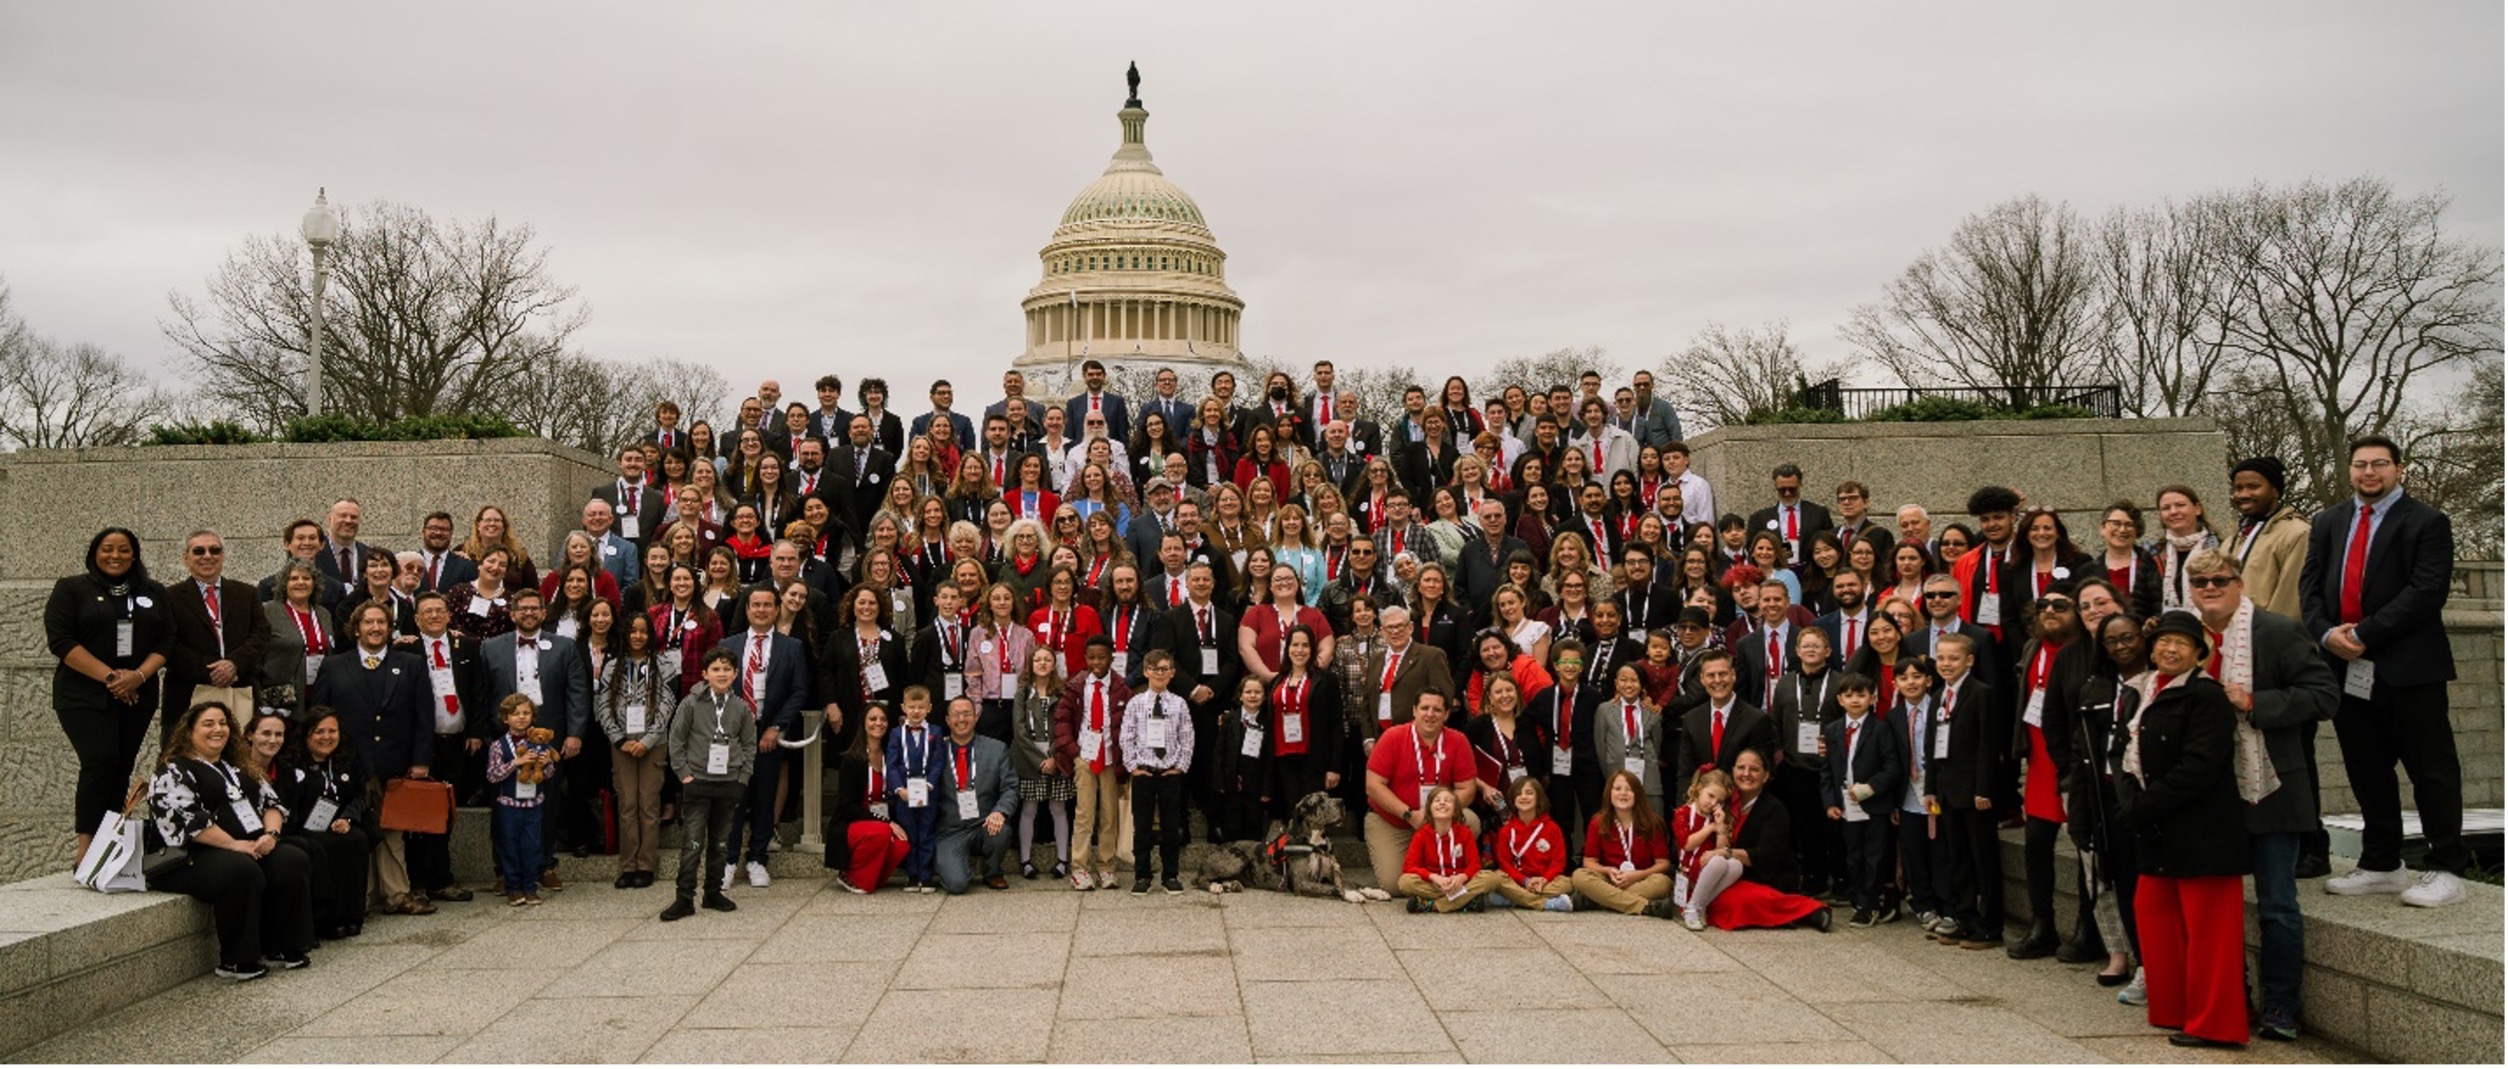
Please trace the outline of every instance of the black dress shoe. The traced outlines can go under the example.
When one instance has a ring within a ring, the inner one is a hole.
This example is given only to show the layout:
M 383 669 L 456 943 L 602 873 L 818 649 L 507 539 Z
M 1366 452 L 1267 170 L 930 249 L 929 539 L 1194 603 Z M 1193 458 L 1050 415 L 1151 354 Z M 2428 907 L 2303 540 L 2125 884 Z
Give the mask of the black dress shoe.
M 2059 945 L 2054 956 L 2060 963 L 2074 965 L 2102 961 L 2108 956 L 2103 948 L 2087 943 L 2072 942 Z
M 695 911 L 694 903 L 687 897 L 678 897 L 660 914 L 659 919 L 665 922 L 680 920 L 692 915 Z
M 2191 1048 L 2244 1049 L 2247 1044 L 2240 1042 L 2233 1042 L 2209 1039 L 2181 1031 L 2170 1035 L 2167 1041 L 2173 1046 Z
M 623 872 L 615 878 L 613 885 L 615 889 L 629 889 L 635 886 L 635 874 Z
M 2330 860 L 2325 854 L 2302 854 L 2297 862 L 2295 876 L 2299 880 L 2306 880 L 2322 878 L 2330 874 Z

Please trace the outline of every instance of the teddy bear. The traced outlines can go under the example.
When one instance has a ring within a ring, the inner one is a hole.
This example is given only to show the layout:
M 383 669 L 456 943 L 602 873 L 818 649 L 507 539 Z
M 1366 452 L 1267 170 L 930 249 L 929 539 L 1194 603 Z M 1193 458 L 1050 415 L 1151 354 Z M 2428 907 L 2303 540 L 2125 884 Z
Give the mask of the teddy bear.
M 536 784 L 544 782 L 552 755 L 549 746 L 555 737 L 552 729 L 534 726 L 526 732 L 526 741 L 531 749 L 521 757 L 514 769 L 518 782 Z

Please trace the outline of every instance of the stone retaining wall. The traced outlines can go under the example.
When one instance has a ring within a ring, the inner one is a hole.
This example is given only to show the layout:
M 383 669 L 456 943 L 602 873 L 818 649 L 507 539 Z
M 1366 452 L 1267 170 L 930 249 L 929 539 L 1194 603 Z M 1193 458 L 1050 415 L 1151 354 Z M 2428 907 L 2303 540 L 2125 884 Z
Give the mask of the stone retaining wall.
M 0 883 L 67 867 L 68 829 L 76 762 L 49 706 L 53 660 L 45 650 L 40 620 L 43 602 L 58 577 L 80 570 L 88 540 L 103 526 L 123 525 L 138 534 L 153 577 L 163 580 L 186 575 L 178 553 L 184 536 L 198 528 L 219 530 L 228 548 L 227 575 L 255 583 L 273 572 L 282 559 L 280 528 L 297 517 L 321 518 L 338 497 L 355 497 L 363 508 L 362 541 L 396 550 L 416 547 L 423 517 L 438 508 L 453 513 L 463 536 L 476 509 L 491 502 L 506 510 L 516 536 L 540 560 L 550 559 L 564 532 L 575 527 L 583 500 L 614 470 L 599 457 L 540 439 L 163 447 L 19 452 L 0 458 Z

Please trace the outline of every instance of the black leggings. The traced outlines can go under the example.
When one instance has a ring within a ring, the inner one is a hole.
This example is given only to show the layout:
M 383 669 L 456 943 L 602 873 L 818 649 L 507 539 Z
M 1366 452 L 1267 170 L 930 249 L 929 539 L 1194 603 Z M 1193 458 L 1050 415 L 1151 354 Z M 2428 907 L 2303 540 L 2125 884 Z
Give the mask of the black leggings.
M 2024 840 L 2024 876 L 2028 904 L 2034 927 L 2053 928 L 2058 875 L 2055 854 L 2057 841 L 2065 832 L 2065 824 L 2029 816 L 2025 821 Z M 2068 942 L 2082 936 L 2095 938 L 2097 929 L 2091 918 L 2091 908 L 2095 900 L 2090 894 L 2077 896 L 2073 928 L 2059 931 L 2059 936 Z M 2074 880 L 2078 890 L 2079 870 L 2074 867 Z
M 155 685 L 142 690 L 141 701 L 133 706 L 56 709 L 56 715 L 80 762 L 74 797 L 75 831 L 92 835 L 107 812 L 120 812 L 128 793 L 129 781 L 155 716 Z
M 188 847 L 189 864 L 151 878 L 152 889 L 182 893 L 212 905 L 218 933 L 220 964 L 255 966 L 266 953 L 303 953 L 311 948 L 314 938 L 309 886 L 310 860 L 298 847 L 282 842 L 267 855 L 257 859 L 233 850 L 197 845 Z
M 345 833 L 297 831 L 287 834 L 285 842 L 304 850 L 310 861 L 309 879 L 312 907 L 316 922 L 327 927 L 359 924 L 364 917 L 372 859 L 372 838 L 363 830 L 353 826 Z

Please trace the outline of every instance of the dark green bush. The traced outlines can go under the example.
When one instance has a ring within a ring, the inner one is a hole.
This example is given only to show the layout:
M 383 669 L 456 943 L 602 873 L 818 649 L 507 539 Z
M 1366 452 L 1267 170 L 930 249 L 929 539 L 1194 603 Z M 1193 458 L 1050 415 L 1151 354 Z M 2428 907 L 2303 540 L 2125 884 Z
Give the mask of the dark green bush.
M 2051 404 L 2034 407 L 2019 414 L 2017 418 L 2032 420 L 2057 419 L 2083 419 L 2096 418 L 2096 413 L 2083 406 L 2067 404 Z
M 162 424 L 152 428 L 148 444 L 157 445 L 235 445 L 259 443 L 268 440 L 247 428 L 229 421 L 220 420 L 203 423 Z
M 1801 407 L 1790 407 L 1753 414 L 1744 421 L 1745 425 L 1802 424 L 1829 424 L 1847 422 L 1846 417 L 1840 412 L 1829 409 Z
M 502 417 L 471 415 L 436 415 L 407 417 L 386 423 L 333 414 L 292 419 L 285 427 L 281 440 L 297 443 L 354 441 L 425 441 L 519 437 L 525 433 Z
M 1948 398 L 1927 397 L 1875 411 L 1865 417 L 1866 422 L 1948 422 L 2008 418 L 2008 411 L 1997 406 L 1982 402 Z

